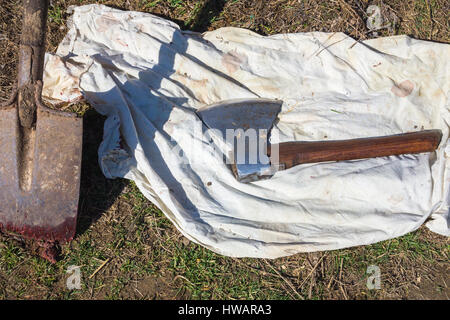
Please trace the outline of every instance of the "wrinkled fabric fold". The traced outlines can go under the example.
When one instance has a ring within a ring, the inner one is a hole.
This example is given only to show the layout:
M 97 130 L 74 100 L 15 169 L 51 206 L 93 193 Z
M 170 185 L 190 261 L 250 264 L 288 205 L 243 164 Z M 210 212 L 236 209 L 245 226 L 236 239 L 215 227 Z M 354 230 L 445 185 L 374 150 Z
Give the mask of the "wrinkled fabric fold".
M 223 28 L 201 34 L 182 31 L 173 22 L 145 13 L 122 11 L 99 5 L 73 7 L 69 31 L 55 54 L 47 54 L 43 95 L 54 103 L 74 102 L 83 97 L 100 113 L 106 116 L 103 141 L 99 149 L 99 163 L 107 178 L 123 177 L 135 181 L 141 192 L 163 212 L 187 238 L 216 252 L 227 256 L 273 258 L 304 252 L 336 249 L 372 243 L 400 236 L 417 229 L 428 219 L 427 227 L 440 234 L 449 236 L 450 175 L 449 119 L 449 45 L 418 40 L 403 36 L 357 41 L 341 33 L 324 33 L 318 32 L 264 36 L 240 28 Z M 442 129 L 444 139 L 435 153 L 302 165 L 278 172 L 270 179 L 247 184 L 236 181 L 229 167 L 217 157 L 215 146 L 204 135 L 205 128 L 195 112 L 198 108 L 224 100 L 257 97 L 283 100 L 282 109 L 272 130 L 278 134 L 280 142 L 297 141 L 334 140 L 386 135 L 430 129 Z

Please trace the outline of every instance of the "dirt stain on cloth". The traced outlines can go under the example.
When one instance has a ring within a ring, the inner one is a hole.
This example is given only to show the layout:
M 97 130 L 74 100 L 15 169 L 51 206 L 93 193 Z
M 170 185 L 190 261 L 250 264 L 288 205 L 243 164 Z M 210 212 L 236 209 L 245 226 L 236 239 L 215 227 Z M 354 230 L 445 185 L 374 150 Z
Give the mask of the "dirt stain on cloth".
M 221 61 L 223 66 L 225 67 L 228 73 L 228 74 L 232 74 L 238 70 L 242 64 L 247 62 L 247 56 L 243 54 L 238 53 L 236 49 L 230 51 L 223 56 Z
M 397 96 L 400 97 L 404 97 L 409 96 L 412 92 L 414 88 L 414 84 L 410 80 L 406 80 L 397 85 L 393 85 L 391 89 L 391 92 Z
M 97 25 L 97 31 L 100 32 L 104 32 L 108 30 L 118 24 L 120 24 L 120 22 L 117 18 L 110 14 L 103 14 L 95 20 L 95 22 Z

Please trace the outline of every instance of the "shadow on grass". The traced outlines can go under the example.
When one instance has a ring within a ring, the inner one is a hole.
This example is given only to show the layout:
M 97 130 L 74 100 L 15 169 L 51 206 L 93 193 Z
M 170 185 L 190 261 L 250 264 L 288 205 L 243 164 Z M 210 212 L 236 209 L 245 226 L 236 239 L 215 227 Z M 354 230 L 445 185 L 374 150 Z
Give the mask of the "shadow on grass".
M 94 110 L 90 109 L 84 116 L 83 121 L 83 148 L 81 178 L 80 191 L 79 210 L 76 237 L 82 234 L 88 229 L 90 225 L 96 222 L 101 216 L 105 212 L 109 209 L 128 182 L 124 179 L 107 179 L 103 174 L 98 163 L 98 149 L 103 137 L 103 126 L 105 118 Z
M 210 0 L 205 2 L 198 14 L 195 17 L 194 21 L 190 25 L 190 30 L 198 32 L 205 32 L 212 23 L 214 19 L 218 17 L 223 10 L 226 2 L 225 0 Z

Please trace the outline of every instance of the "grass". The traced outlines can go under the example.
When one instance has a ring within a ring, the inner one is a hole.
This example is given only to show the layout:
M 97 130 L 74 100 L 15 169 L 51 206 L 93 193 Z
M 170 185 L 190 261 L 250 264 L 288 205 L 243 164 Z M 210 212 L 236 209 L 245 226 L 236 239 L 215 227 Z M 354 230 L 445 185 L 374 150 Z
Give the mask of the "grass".
M 396 297 L 401 298 L 408 297 L 409 292 L 398 288 L 397 284 L 411 279 L 413 291 L 419 283 L 417 279 L 426 280 L 430 275 L 427 270 L 437 266 L 445 267 L 448 260 L 449 246 L 445 240 L 423 229 L 405 236 L 367 246 L 320 253 L 302 254 L 276 260 L 252 259 L 237 259 L 224 257 L 191 242 L 181 236 L 163 214 L 143 197 L 131 181 L 116 201 L 115 208 L 121 201 L 128 210 L 110 210 L 69 246 L 63 248 L 62 259 L 53 265 L 48 262 L 30 255 L 26 250 L 12 240 L 3 239 L 0 251 L 1 278 L 13 279 L 2 283 L 0 297 L 18 298 L 41 297 L 56 299 L 102 298 L 106 299 L 133 298 L 139 299 L 150 298 L 235 299 L 296 299 L 357 298 L 371 299 Z M 82 273 L 82 286 L 80 290 L 69 290 L 65 287 L 66 271 L 70 265 L 80 266 Z M 378 266 L 382 272 L 382 290 L 372 291 L 367 289 L 367 268 L 370 264 Z M 445 282 L 433 280 L 435 294 L 449 294 Z M 151 289 L 145 285 L 150 277 Z M 102 264 L 102 269 L 96 272 Z
M 29 243 L 0 236 L 0 299 L 260 299 L 448 299 L 448 270 L 449 246 L 448 239 L 432 233 L 423 228 L 398 238 L 366 246 L 325 252 L 299 254 L 274 260 L 244 258 L 238 259 L 221 256 L 184 238 L 162 212 L 143 196 L 133 182 L 105 179 L 97 165 L 97 150 L 102 137 L 101 129 L 104 120 L 87 105 L 82 103 L 67 108 L 84 117 L 85 126 L 80 211 L 77 237 L 73 242 L 62 246 L 60 259 L 55 265 L 34 256 Z M 365 10 L 369 4 L 378 4 L 386 21 L 398 20 L 396 28 L 377 31 L 379 35 L 407 34 L 417 38 L 449 42 L 449 25 L 443 0 L 418 1 L 371 1 L 341 0 L 323 2 L 304 0 L 255 1 L 245 0 L 213 1 L 173 0 L 142 0 L 138 1 L 116 0 L 87 1 L 83 0 L 54 0 L 49 10 L 47 50 L 54 51 L 66 32 L 67 6 L 98 2 L 128 10 L 145 11 L 165 17 L 178 23 L 181 28 L 202 32 L 225 26 L 243 27 L 265 35 L 287 32 L 323 31 L 330 32 L 342 31 L 358 39 L 366 39 L 373 36 L 365 27 L 367 15 Z M 17 0 L 7 0 L 0 10 L 0 33 L 8 44 L 0 47 L 0 57 L 4 65 L 0 74 L 0 101 L 5 100 L 11 90 L 16 72 L 18 33 L 20 22 L 20 7 Z M 372 265 L 379 266 L 381 273 L 381 290 L 367 289 L 368 268 Z M 72 274 L 66 272 L 70 266 L 79 266 L 81 273 L 81 289 L 68 290 L 66 282 Z
M 63 17 L 63 11 L 61 7 L 57 5 L 50 5 L 49 9 L 48 10 L 48 17 L 49 21 L 53 22 L 59 25 L 60 25 L 64 22 Z

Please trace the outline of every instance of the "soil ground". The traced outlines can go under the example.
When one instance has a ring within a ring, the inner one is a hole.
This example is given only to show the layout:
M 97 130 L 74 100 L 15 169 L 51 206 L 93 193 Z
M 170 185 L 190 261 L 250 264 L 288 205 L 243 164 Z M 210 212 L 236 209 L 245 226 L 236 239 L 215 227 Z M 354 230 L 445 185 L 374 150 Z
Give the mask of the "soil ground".
M 449 299 L 449 243 L 447 238 L 434 234 L 423 228 L 399 238 L 365 246 L 333 251 L 303 254 L 274 260 L 256 259 L 235 259 L 218 255 L 185 239 L 161 212 L 139 192 L 134 183 L 122 179 L 108 180 L 102 175 L 97 162 L 97 149 L 102 137 L 101 129 L 104 119 L 85 103 L 73 108 L 84 116 L 84 138 L 83 165 L 77 236 L 73 242 L 62 246 L 60 259 L 55 265 L 33 255 L 29 243 L 0 236 L 0 299 Z M 449 0 L 387 1 L 343 0 L 318 1 L 308 0 L 216 0 L 121 0 L 99 1 L 77 0 L 53 0 L 49 11 L 47 49 L 53 52 L 66 33 L 66 9 L 70 6 L 97 2 L 125 10 L 145 11 L 175 21 L 181 28 L 201 32 L 225 26 L 244 27 L 264 35 L 288 32 L 304 32 L 309 31 L 344 32 L 357 39 L 404 34 L 420 39 L 449 42 Z M 6 100 L 15 81 L 17 61 L 17 46 L 20 34 L 21 4 L 20 0 L 2 0 L 0 7 L 0 101 Z M 379 5 L 384 21 L 383 28 L 374 32 L 367 28 L 368 5 Z M 368 266 L 379 266 L 381 274 L 381 289 L 368 290 Z M 66 285 L 71 276 L 67 271 L 70 266 L 79 266 L 81 273 L 81 289 L 69 290 Z

